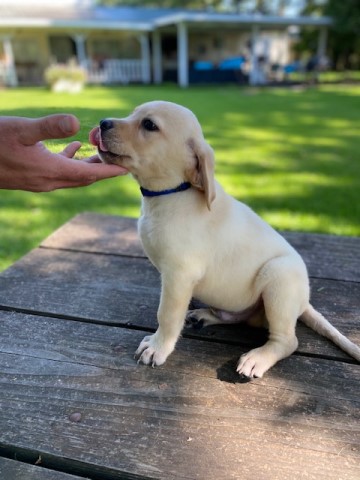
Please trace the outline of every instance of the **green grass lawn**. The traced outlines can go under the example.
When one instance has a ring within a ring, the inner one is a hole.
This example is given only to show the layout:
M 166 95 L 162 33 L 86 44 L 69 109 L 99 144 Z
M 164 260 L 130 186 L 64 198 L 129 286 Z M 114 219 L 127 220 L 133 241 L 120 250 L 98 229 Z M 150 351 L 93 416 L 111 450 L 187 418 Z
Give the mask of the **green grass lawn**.
M 76 138 L 84 142 L 80 156 L 91 155 L 95 151 L 88 143 L 88 132 L 102 118 L 109 116 L 125 116 L 139 103 L 156 99 L 168 100 L 183 104 L 193 110 L 202 124 L 205 136 L 216 152 L 216 176 L 228 192 L 247 203 L 277 229 L 352 235 L 359 235 L 360 201 L 360 138 L 359 134 L 360 86 L 343 86 L 327 85 L 302 91 L 291 89 L 247 89 L 234 86 L 180 89 L 175 86 L 136 86 L 107 88 L 103 87 L 88 87 L 81 95 L 53 94 L 44 89 L 17 89 L 0 91 L 1 114 L 35 117 L 57 112 L 71 112 L 79 117 L 82 127 Z M 6 267 L 35 246 L 48 234 L 79 212 L 88 211 L 137 217 L 139 213 L 140 195 L 135 181 L 129 176 L 104 181 L 85 188 L 59 191 L 43 194 L 0 190 L 0 270 Z M 62 150 L 65 141 L 47 142 L 52 150 Z

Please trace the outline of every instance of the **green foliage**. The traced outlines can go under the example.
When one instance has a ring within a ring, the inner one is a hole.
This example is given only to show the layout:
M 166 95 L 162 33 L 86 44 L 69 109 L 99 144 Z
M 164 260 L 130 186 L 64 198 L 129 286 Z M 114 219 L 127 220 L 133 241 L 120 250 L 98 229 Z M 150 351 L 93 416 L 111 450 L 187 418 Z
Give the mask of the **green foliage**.
M 358 134 L 360 100 L 360 86 L 327 85 L 302 91 L 282 88 L 270 89 L 250 89 L 233 86 L 180 88 L 173 86 L 158 87 L 154 86 L 102 87 L 86 87 L 81 95 L 54 94 L 43 88 L 10 89 L 0 92 L 2 114 L 36 117 L 57 112 L 70 112 L 78 116 L 82 127 L 76 138 L 84 143 L 79 156 L 84 157 L 94 154 L 95 150 L 88 142 L 88 133 L 101 119 L 110 116 L 123 117 L 137 105 L 146 101 L 160 99 L 177 102 L 191 108 L 200 120 L 207 140 L 216 151 L 216 177 L 229 193 L 248 204 L 277 229 L 352 235 L 359 235 L 360 204 L 359 200 L 360 182 L 360 138 Z M 4 268 L 35 246 L 52 231 L 78 213 L 87 211 L 135 217 L 139 216 L 140 198 L 138 186 L 130 176 L 100 182 L 85 188 L 61 190 L 44 194 L 0 190 L 0 268 Z M 48 141 L 50 150 L 59 151 L 67 144 L 67 140 Z
M 359 0 L 348 0 L 344 1 L 338 0 L 306 0 L 304 8 L 301 13 L 304 15 L 323 15 L 331 17 L 334 23 L 329 32 L 328 51 L 333 66 L 339 69 L 352 68 L 357 70 L 360 66 L 360 39 L 359 35 L 360 29 L 360 4 Z M 316 53 L 318 32 L 305 28 L 302 32 L 302 40 L 299 46 L 301 50 Z
M 360 2 L 357 0 L 348 0 L 344 1 L 334 0 L 328 0 L 323 13 L 335 19 L 330 38 L 330 45 L 333 55 L 335 64 L 341 62 L 341 66 L 347 68 L 359 68 L 360 64 Z
M 265 14 L 269 13 L 273 14 L 282 13 L 288 6 L 297 5 L 298 0 L 227 0 L 225 3 L 224 0 L 98 0 L 98 4 L 109 6 L 117 6 L 122 5 L 144 7 L 173 8 L 194 9 L 205 10 L 207 9 L 223 11 L 224 10 L 236 12 L 256 12 Z
M 99 0 L 98 3 L 107 6 L 117 6 L 121 5 L 132 6 L 147 7 L 170 8 L 178 8 L 201 9 L 205 9 L 210 7 L 214 8 L 218 8 L 222 4 L 222 0 Z
M 348 0 L 341 2 L 337 0 L 327 0 L 324 9 L 324 14 L 331 16 L 335 21 L 334 25 L 334 29 L 337 33 L 354 35 L 358 35 L 360 31 L 360 4 L 358 0 Z

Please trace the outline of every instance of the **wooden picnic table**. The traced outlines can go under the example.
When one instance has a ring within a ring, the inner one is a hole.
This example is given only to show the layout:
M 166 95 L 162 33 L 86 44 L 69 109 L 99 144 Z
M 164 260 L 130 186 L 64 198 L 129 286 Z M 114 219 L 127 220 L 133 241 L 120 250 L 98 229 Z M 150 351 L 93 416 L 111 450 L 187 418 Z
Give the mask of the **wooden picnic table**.
M 234 369 L 239 355 L 265 340 L 267 332 L 242 325 L 209 327 L 202 330 L 185 329 L 176 350 L 162 367 L 154 368 L 136 364 L 133 354 L 143 336 L 156 329 L 156 314 L 159 296 L 159 275 L 144 255 L 136 233 L 136 220 L 86 213 L 76 217 L 46 239 L 43 243 L 0 275 L 0 480 L 73 480 L 85 477 L 94 480 L 134 479 L 269 480 L 319 479 L 360 480 L 360 389 L 360 366 L 331 343 L 299 323 L 298 329 L 299 347 L 295 354 L 277 364 L 261 379 L 242 384 Z M 360 300 L 360 238 L 288 233 L 286 237 L 303 254 L 311 276 L 312 302 L 327 318 L 352 340 L 360 344 L 359 320 Z

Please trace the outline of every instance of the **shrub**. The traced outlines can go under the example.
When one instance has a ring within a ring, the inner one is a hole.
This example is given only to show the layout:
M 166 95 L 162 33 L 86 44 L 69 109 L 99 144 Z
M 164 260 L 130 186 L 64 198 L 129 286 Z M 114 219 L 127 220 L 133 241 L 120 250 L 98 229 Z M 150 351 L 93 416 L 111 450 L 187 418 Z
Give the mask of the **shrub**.
M 86 81 L 87 75 L 85 69 L 79 66 L 73 62 L 67 64 L 52 64 L 45 70 L 44 75 L 45 81 L 48 86 L 54 91 L 68 91 L 75 92 L 81 90 Z

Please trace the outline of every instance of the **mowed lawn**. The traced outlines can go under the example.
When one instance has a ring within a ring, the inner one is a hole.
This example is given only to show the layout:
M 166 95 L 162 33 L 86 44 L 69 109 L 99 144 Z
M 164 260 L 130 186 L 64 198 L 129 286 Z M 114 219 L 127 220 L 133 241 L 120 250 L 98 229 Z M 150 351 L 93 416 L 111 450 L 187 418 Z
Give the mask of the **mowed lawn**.
M 12 115 L 36 117 L 57 112 L 71 112 L 79 117 L 82 127 L 76 138 L 84 143 L 79 155 L 85 157 L 95 152 L 88 142 L 88 132 L 101 119 L 108 116 L 126 116 L 137 104 L 156 99 L 168 100 L 183 104 L 193 110 L 200 120 L 207 140 L 216 151 L 216 176 L 228 192 L 249 205 L 277 229 L 351 235 L 360 235 L 360 199 L 360 85 L 335 86 L 328 85 L 304 90 L 279 88 L 273 89 L 249 89 L 232 86 L 180 89 L 175 86 L 88 87 L 81 95 L 54 94 L 42 88 L 0 90 L 1 115 Z M 0 269 L 5 268 L 35 246 L 52 231 L 78 213 L 85 211 L 138 217 L 140 204 L 140 193 L 134 180 L 129 176 L 104 181 L 85 188 L 58 191 L 45 194 L 0 190 Z M 57 151 L 63 149 L 65 141 L 48 142 L 49 148 Z

